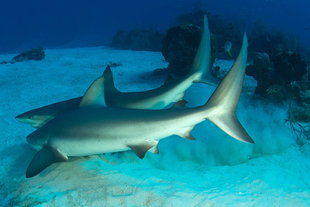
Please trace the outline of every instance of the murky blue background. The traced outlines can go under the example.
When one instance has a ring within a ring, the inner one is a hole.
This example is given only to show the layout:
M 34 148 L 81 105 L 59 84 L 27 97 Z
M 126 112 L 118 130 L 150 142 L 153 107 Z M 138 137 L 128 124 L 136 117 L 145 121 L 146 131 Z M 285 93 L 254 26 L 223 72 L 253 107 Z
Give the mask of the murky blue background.
M 164 32 L 168 28 L 173 24 L 174 18 L 178 13 L 192 10 L 193 6 L 197 1 L 187 0 L 158 0 L 154 1 L 136 0 L 127 1 L 125 0 L 115 0 L 111 1 L 101 0 L 92 0 L 88 1 L 82 0 L 1 0 L 0 13 L 0 52 L 17 52 L 21 50 L 39 46 L 53 48 L 83 46 L 92 46 L 106 44 L 111 40 L 111 37 L 117 29 L 130 29 L 134 27 L 154 27 Z M 248 28 L 255 19 L 262 19 L 270 24 L 282 29 L 292 32 L 298 37 L 310 48 L 310 1 L 306 0 L 205 0 L 199 2 L 210 12 L 214 14 L 221 14 L 227 18 L 234 19 L 242 18 Z

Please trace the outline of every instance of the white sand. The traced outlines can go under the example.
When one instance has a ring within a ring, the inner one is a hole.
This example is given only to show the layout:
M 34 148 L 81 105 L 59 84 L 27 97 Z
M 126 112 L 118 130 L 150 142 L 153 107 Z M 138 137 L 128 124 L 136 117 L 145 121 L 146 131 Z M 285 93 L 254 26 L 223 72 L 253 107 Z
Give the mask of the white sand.
M 47 104 L 75 97 L 82 95 L 91 82 L 102 73 L 106 64 L 110 62 L 121 62 L 123 66 L 112 68 L 116 81 L 116 86 L 122 91 L 142 91 L 159 86 L 163 80 L 149 81 L 142 78 L 144 73 L 166 65 L 160 53 L 148 52 L 120 51 L 100 47 L 94 48 L 47 50 L 45 60 L 38 62 L 32 61 L 10 65 L 0 65 L 0 121 L 1 144 L 0 149 L 1 163 L 0 174 L 1 178 L 0 205 L 27 206 L 310 206 L 310 146 L 308 142 L 302 147 L 298 146 L 287 125 L 283 125 L 286 117 L 285 110 L 248 101 L 249 97 L 243 96 L 237 110 L 237 114 L 244 126 L 255 141 L 256 145 L 250 145 L 236 141 L 207 121 L 197 126 L 193 133 L 197 141 L 185 140 L 175 136 L 162 140 L 159 146 L 160 155 L 147 153 L 145 160 L 140 160 L 131 152 L 118 153 L 72 159 L 68 162 L 54 164 L 39 175 L 29 179 L 25 179 L 25 171 L 35 152 L 26 143 L 26 136 L 35 129 L 15 121 L 14 117 L 20 113 Z M 190 106 L 202 105 L 213 91 L 212 87 L 196 83 L 188 92 L 186 96 Z M 0 61 L 10 59 L 13 55 L 0 56 Z

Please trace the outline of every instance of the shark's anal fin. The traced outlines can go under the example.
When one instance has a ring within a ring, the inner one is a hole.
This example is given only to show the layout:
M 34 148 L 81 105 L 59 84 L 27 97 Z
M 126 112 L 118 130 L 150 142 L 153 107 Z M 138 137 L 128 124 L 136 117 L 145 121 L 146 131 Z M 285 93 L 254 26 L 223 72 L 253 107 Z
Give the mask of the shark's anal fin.
M 157 145 L 156 143 L 152 142 L 150 142 L 146 141 L 146 142 L 135 145 L 128 145 L 128 147 L 132 149 L 139 158 L 142 159 L 144 158 L 146 152 L 153 147 Z
M 192 127 L 186 128 L 177 134 L 175 134 L 183 138 L 191 140 L 195 140 L 195 138 L 191 133 L 192 129 L 193 131 L 194 126 Z
M 183 99 L 179 101 L 174 104 L 173 107 L 185 107 L 185 106 L 188 102 L 185 100 Z
M 56 162 L 68 161 L 68 157 L 65 155 L 61 153 L 56 149 L 52 147 L 48 146 L 45 146 L 39 151 L 37 153 L 33 158 L 30 163 L 27 169 L 26 173 L 26 177 L 29 178 L 37 175 L 38 174 L 50 165 Z

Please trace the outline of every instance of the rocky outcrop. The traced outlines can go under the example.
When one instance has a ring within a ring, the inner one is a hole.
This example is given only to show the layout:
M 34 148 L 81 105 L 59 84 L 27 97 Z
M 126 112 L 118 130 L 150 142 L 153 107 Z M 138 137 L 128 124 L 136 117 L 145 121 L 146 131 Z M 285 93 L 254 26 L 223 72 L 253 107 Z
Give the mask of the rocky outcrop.
M 268 99 L 274 100 L 278 102 L 281 102 L 290 98 L 295 98 L 296 94 L 299 93 L 299 88 L 291 84 L 292 82 L 297 81 L 301 81 L 303 77 L 306 73 L 307 65 L 301 56 L 297 53 L 292 53 L 287 51 L 283 51 L 282 53 L 275 55 L 270 56 L 266 53 L 256 53 L 253 58 L 253 62 L 247 68 L 246 74 L 255 78 L 257 82 L 257 87 L 254 93 Z
M 168 68 L 168 72 L 176 76 L 183 76 L 187 74 L 191 69 L 194 58 L 199 45 L 202 33 L 202 29 L 199 27 L 192 24 L 181 24 L 183 25 L 176 26 L 169 29 L 163 40 L 162 54 L 167 62 L 169 63 Z
M 0 63 L 3 64 L 7 64 L 9 63 L 13 64 L 17 62 L 21 62 L 31 60 L 39 61 L 43 59 L 44 59 L 45 55 L 43 48 L 35 48 L 27 51 L 25 51 L 14 57 L 9 61 L 4 61 Z

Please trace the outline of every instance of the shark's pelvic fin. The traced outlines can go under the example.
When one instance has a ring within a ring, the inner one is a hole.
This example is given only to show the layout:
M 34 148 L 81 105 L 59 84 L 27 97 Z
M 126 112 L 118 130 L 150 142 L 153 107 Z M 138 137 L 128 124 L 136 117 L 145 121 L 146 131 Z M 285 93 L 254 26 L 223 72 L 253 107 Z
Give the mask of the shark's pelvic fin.
M 26 176 L 27 178 L 32 177 L 38 174 L 50 165 L 56 162 L 68 161 L 68 157 L 65 155 L 61 153 L 56 149 L 52 147 L 48 146 L 44 146 L 40 151 L 39 150 L 32 160 L 28 167 L 26 172 Z
M 150 142 L 148 141 L 145 142 L 137 145 L 128 145 L 128 147 L 132 149 L 139 158 L 142 159 L 144 158 L 146 152 L 152 148 L 152 147 L 157 146 L 157 145 L 158 144 L 153 141 Z
M 206 118 L 215 124 L 225 132 L 236 139 L 244 142 L 251 143 L 255 143 L 247 133 L 238 120 L 235 114 L 236 107 L 239 100 L 242 88 L 245 73 L 247 58 L 247 48 L 248 44 L 246 34 L 244 34 L 242 47 L 238 57 L 232 67 L 228 73 L 217 88 L 209 99 L 205 106 L 207 110 L 208 107 L 210 111 L 207 113 L 211 113 Z

